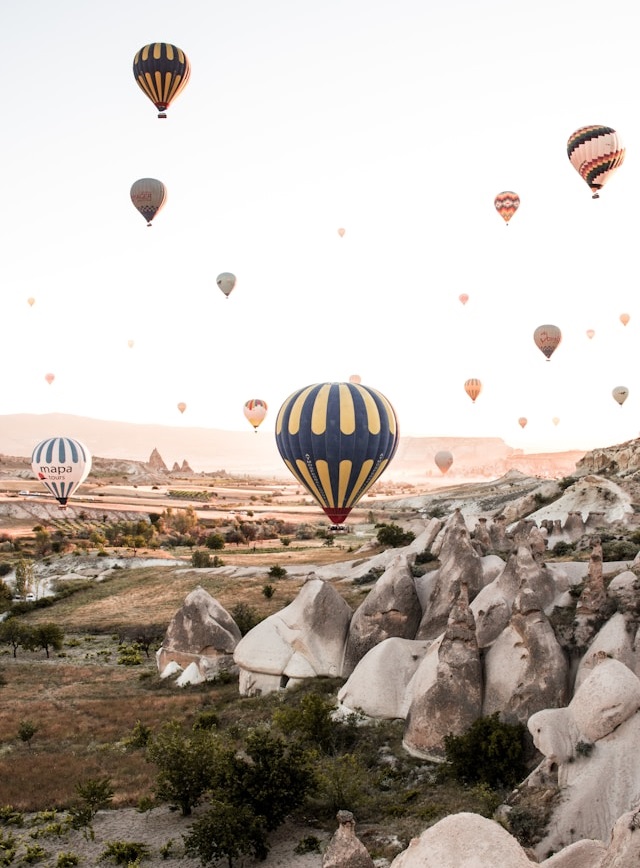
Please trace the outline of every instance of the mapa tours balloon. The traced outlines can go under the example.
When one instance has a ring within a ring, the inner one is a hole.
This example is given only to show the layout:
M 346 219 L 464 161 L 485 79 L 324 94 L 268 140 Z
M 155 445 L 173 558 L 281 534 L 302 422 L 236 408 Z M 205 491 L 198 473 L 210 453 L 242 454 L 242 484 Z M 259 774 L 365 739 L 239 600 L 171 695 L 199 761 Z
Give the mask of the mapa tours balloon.
M 91 469 L 92 459 L 88 449 L 80 441 L 67 437 L 53 437 L 41 441 L 34 449 L 32 455 L 32 470 L 34 474 L 60 503 L 61 508 L 65 508 L 68 499 L 87 477 Z
M 55 379 L 55 375 L 52 373 L 47 373 L 44 378 L 49 385 L 51 385 Z
M 482 385 L 480 379 L 471 378 L 466 381 L 464 385 L 465 391 L 474 404 L 482 389 Z
M 397 449 L 399 438 L 399 430 L 395 411 L 386 397 L 372 388 L 352 383 L 319 383 L 299 389 L 286 399 L 278 412 L 275 435 L 277 447 L 287 467 L 300 484 L 313 496 L 333 524 L 343 523 L 351 510 L 387 468 Z
M 264 419 L 268 408 L 266 402 L 260 399 L 251 399 L 244 403 L 244 414 L 257 433 L 257 429 Z
M 629 395 L 629 391 L 627 387 L 621 386 L 616 386 L 612 391 L 613 398 L 621 405 L 623 405 Z
M 469 295 L 465 293 L 459 295 L 459 301 L 464 305 L 466 305 L 469 299 Z
M 534 341 L 536 345 L 545 356 L 548 362 L 551 356 L 559 345 L 562 337 L 560 329 L 556 325 L 544 324 L 535 329 L 534 334 Z
M 236 282 L 236 277 L 233 273 L 225 272 L 218 275 L 216 279 L 217 285 L 227 298 L 228 298 L 235 286 Z
M 518 420 L 520 427 L 524 429 L 526 426 L 528 421 L 526 417 L 520 417 Z
M 349 382 L 355 384 L 360 384 L 361 382 L 361 376 L 357 374 L 351 374 L 349 378 Z
M 133 203 L 136 208 L 142 215 L 147 222 L 147 226 L 151 227 L 152 221 L 166 203 L 167 193 L 165 186 L 161 181 L 151 178 L 144 178 L 136 181 L 132 186 L 130 192 L 130 196 Z
M 445 475 L 451 467 L 453 462 L 453 456 L 451 452 L 447 450 L 440 450 L 435 455 L 434 460 L 436 465 L 443 475 Z
M 588 329 L 586 332 L 587 337 L 590 339 L 591 339 L 594 337 L 595 333 L 596 332 L 592 329 Z
M 139 86 L 145 94 L 157 108 L 159 118 L 166 118 L 166 110 L 187 84 L 191 70 L 189 60 L 183 51 L 171 43 L 153 43 L 143 47 L 136 53 L 133 63 L 133 74 Z
M 343 228 L 339 228 L 337 231 L 340 237 L 344 237 L 345 233 L 346 230 Z
M 520 200 L 519 195 L 511 191 L 503 191 L 496 196 L 494 202 L 495 208 L 506 223 L 508 224 L 520 205 Z
M 615 130 L 607 126 L 595 125 L 589 125 L 576 130 L 569 138 L 567 144 L 567 153 L 572 165 L 588 185 L 592 192 L 592 198 L 599 198 L 599 191 L 624 161 L 625 151 Z
M 630 320 L 630 315 L 627 313 L 622 313 L 619 318 L 621 322 L 624 326 L 626 326 Z
M 185 402 L 179 402 L 176 406 L 182 415 L 185 411 L 187 406 Z

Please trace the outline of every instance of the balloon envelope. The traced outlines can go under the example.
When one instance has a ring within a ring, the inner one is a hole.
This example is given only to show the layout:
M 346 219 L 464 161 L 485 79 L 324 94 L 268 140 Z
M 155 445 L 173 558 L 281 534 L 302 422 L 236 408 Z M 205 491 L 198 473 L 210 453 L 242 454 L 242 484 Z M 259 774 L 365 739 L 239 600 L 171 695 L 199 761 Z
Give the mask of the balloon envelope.
M 340 228 L 337 230 L 340 237 L 344 237 L 345 233 L 346 230 L 344 228 Z
M 469 295 L 465 293 L 459 295 L 459 301 L 465 306 L 469 299 Z
M 265 417 L 268 409 L 266 402 L 260 399 L 252 399 L 244 403 L 244 414 L 256 431 L 259 425 L 261 424 Z
M 130 339 L 127 342 L 129 348 L 133 348 L 134 344 L 134 340 Z
M 187 405 L 183 402 L 178 402 L 177 407 L 181 414 L 186 410 Z
M 147 226 L 151 226 L 154 218 L 159 212 L 166 202 L 167 192 L 163 183 L 157 179 L 151 178 L 143 178 L 134 182 L 130 191 L 130 196 L 134 205 L 147 222 Z
M 615 400 L 621 405 L 625 402 L 629 394 L 628 388 L 623 386 L 617 386 L 612 390 L 612 394 Z
M 519 425 L 523 428 L 526 427 L 528 421 L 526 417 L 520 417 L 518 420 Z
M 464 389 L 474 404 L 477 397 L 478 397 L 482 389 L 482 385 L 480 380 L 475 378 L 471 378 L 466 381 L 464 385 Z
M 173 44 L 167 43 L 152 43 L 143 47 L 136 53 L 133 63 L 133 74 L 140 88 L 159 110 L 158 118 L 166 118 L 166 110 L 186 85 L 189 79 L 191 70 L 189 61 L 184 52 Z
M 35 299 L 36 298 L 30 297 L 27 299 L 29 306 L 33 306 L 34 302 L 35 304 Z
M 396 414 L 388 399 L 379 392 L 366 386 L 350 383 L 319 383 L 299 389 L 286 399 L 278 412 L 275 435 L 277 447 L 288 469 L 315 499 L 333 524 L 342 524 L 351 510 L 381 475 L 392 459 L 398 446 L 399 432 Z
M 494 202 L 495 208 L 503 219 L 507 224 L 520 206 L 520 198 L 514 191 L 503 191 L 496 196 Z
M 61 507 L 65 507 L 68 499 L 89 474 L 92 461 L 90 452 L 84 444 L 77 440 L 67 437 L 53 437 L 41 441 L 34 449 L 32 455 L 32 470 L 34 474 L 60 503 Z
M 552 421 L 555 427 L 556 426 L 559 424 L 560 419 L 557 417 L 553 417 Z
M 545 356 L 548 361 L 555 350 L 561 342 L 561 331 L 556 325 L 544 324 L 535 329 L 534 334 L 534 341 L 536 345 Z
M 361 376 L 357 374 L 352 374 L 349 378 L 349 382 L 355 384 L 360 384 L 361 382 Z
M 623 325 L 626 326 L 630 320 L 630 315 L 627 313 L 622 313 L 619 318 Z
M 592 329 L 588 329 L 586 333 L 588 338 L 591 339 L 594 337 L 595 333 L 596 332 Z
M 446 474 L 452 465 L 453 461 L 453 456 L 451 452 L 447 450 L 441 450 L 436 453 L 434 459 L 435 463 L 444 476 Z
M 46 373 L 45 378 L 46 382 L 50 385 L 52 384 L 56 376 L 52 373 Z
M 599 198 L 599 191 L 624 161 L 625 151 L 615 130 L 609 127 L 600 125 L 590 125 L 578 129 L 569 138 L 567 144 L 567 153 L 572 165 L 591 189 L 594 198 Z
M 236 278 L 233 273 L 225 272 L 218 275 L 216 279 L 216 283 L 225 296 L 228 297 L 235 286 L 236 282 Z

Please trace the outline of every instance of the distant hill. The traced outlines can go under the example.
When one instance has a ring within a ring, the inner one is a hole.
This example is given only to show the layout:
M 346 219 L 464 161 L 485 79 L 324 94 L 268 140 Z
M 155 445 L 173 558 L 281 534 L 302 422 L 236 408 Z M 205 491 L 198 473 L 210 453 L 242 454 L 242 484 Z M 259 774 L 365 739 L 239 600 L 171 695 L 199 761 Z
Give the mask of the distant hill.
M 38 441 L 50 436 L 70 436 L 82 440 L 94 456 L 147 462 L 155 448 L 167 466 L 187 462 L 194 472 L 211 472 L 224 469 L 229 474 L 290 478 L 276 447 L 273 433 L 269 431 L 232 432 L 215 429 L 140 424 L 102 420 L 63 414 L 16 414 L 0 416 L 0 454 L 29 458 Z M 458 479 L 495 478 L 514 468 L 527 474 L 554 477 L 571 475 L 584 451 L 528 455 L 497 438 L 435 438 L 401 437 L 397 453 L 383 479 L 440 484 Z M 435 452 L 446 448 L 454 455 L 454 465 L 444 478 L 434 465 Z

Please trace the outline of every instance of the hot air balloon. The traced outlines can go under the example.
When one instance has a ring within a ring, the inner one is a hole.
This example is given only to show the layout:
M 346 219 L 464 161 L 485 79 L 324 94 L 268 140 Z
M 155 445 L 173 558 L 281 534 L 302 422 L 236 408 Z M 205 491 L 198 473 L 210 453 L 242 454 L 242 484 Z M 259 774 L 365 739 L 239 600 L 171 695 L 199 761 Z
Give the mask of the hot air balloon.
M 464 305 L 466 305 L 469 299 L 469 295 L 465 293 L 459 295 L 459 301 Z
M 477 397 L 478 397 L 482 389 L 482 385 L 479 379 L 472 378 L 465 381 L 464 388 L 466 392 L 471 399 L 474 404 Z
M 351 374 L 349 378 L 349 382 L 356 385 L 361 383 L 361 376 L 357 374 Z
M 185 411 L 187 406 L 185 402 L 179 402 L 176 406 L 182 415 Z
M 286 465 L 297 481 L 307 489 L 334 525 L 343 523 L 351 510 L 386 469 L 398 447 L 399 431 L 395 411 L 387 398 L 374 389 L 359 384 L 330 382 L 310 385 L 296 391 L 285 400 L 278 413 L 275 434 L 277 447 Z
M 147 226 L 151 227 L 153 219 L 162 208 L 166 202 L 167 194 L 166 188 L 162 182 L 156 179 L 150 178 L 144 178 L 136 181 L 132 186 L 130 192 L 130 196 L 133 203 L 136 208 L 142 215 L 147 222 Z
M 153 43 L 143 47 L 136 53 L 133 63 L 133 74 L 140 88 L 158 109 L 158 118 L 166 118 L 166 110 L 187 84 L 190 74 L 190 63 L 183 51 L 170 43 Z
M 567 144 L 567 153 L 572 165 L 592 190 L 593 198 L 599 198 L 599 191 L 611 176 L 624 161 L 625 151 L 621 144 L 618 134 L 610 127 L 598 125 L 589 125 L 576 130 L 569 138 Z
M 520 199 L 517 193 L 510 191 L 504 191 L 495 196 L 494 204 L 497 211 L 507 224 L 520 206 Z
M 244 405 L 244 414 L 257 433 L 257 429 L 264 419 L 268 408 L 266 402 L 260 399 L 250 399 Z
M 31 297 L 30 296 L 27 300 L 30 307 L 32 307 L 33 306 L 35 302 L 35 298 Z
M 218 275 L 216 279 L 217 285 L 227 298 L 228 298 L 235 286 L 236 282 L 236 277 L 233 273 L 225 272 Z
M 559 424 L 560 420 L 558 417 L 553 417 L 552 421 L 554 425 L 555 426 L 557 426 Z
M 616 386 L 612 391 L 613 398 L 621 405 L 625 402 L 629 394 L 628 388 L 623 386 Z
M 453 461 L 453 456 L 451 452 L 447 450 L 441 450 L 436 453 L 434 459 L 435 463 L 443 475 L 447 475 L 446 474 L 452 465 Z
M 346 230 L 343 228 L 339 228 L 337 231 L 340 237 L 344 237 L 345 233 Z
M 591 339 L 594 337 L 595 333 L 596 332 L 592 329 L 588 329 L 586 332 L 588 338 Z
M 46 373 L 45 378 L 46 382 L 50 385 L 52 384 L 56 376 L 52 373 Z
M 535 329 L 534 334 L 534 341 L 536 345 L 545 356 L 548 362 L 551 356 L 561 341 L 561 331 L 556 325 L 544 324 Z
M 131 339 L 130 338 L 127 342 L 129 348 L 133 348 L 134 345 L 134 341 Z
M 67 437 L 53 437 L 41 441 L 34 449 L 32 455 L 32 470 L 34 474 L 60 503 L 61 508 L 65 508 L 69 497 L 82 483 L 87 477 L 90 471 L 92 461 L 90 452 L 80 441 Z
M 528 421 L 526 417 L 520 417 L 518 420 L 519 425 L 524 429 L 526 426 Z
M 630 320 L 630 315 L 627 313 L 622 313 L 619 318 L 623 325 L 626 326 Z

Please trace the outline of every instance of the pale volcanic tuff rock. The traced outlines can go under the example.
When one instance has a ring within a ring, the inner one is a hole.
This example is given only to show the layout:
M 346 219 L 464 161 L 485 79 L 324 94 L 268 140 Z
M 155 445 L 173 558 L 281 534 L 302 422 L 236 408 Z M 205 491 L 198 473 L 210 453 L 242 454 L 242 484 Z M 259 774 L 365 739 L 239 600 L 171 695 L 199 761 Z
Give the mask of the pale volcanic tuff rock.
M 159 672 L 163 673 L 167 666 L 171 663 L 177 664 L 181 669 L 187 669 L 191 664 L 195 666 L 202 680 L 212 679 L 222 671 L 237 671 L 233 661 L 233 652 L 241 637 L 239 628 L 229 613 L 202 587 L 198 587 L 187 595 L 182 606 L 174 616 L 168 627 L 162 644 L 156 653 L 156 661 Z
M 350 811 L 342 810 L 337 812 L 338 828 L 331 839 L 322 858 L 322 868 L 374 868 L 374 863 L 366 848 L 356 835 L 354 815 Z
M 422 614 L 422 609 L 417 595 L 413 577 L 406 556 L 401 555 L 391 563 L 354 614 L 350 623 L 343 666 L 343 675 L 347 676 L 351 674 L 357 664 L 371 648 L 388 638 L 395 637 L 414 639 Z
M 154 448 L 147 463 L 151 470 L 164 474 L 168 474 L 169 470 L 156 447 Z

